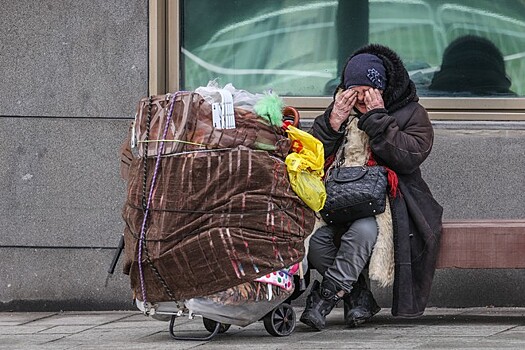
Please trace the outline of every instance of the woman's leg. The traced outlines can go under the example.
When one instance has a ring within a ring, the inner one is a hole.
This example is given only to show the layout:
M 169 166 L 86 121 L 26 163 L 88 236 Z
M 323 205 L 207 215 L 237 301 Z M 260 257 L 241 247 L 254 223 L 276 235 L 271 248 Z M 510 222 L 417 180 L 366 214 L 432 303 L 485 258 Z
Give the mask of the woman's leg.
M 351 292 L 345 294 L 343 298 L 344 304 L 344 318 L 347 325 L 351 327 L 355 327 L 369 320 L 373 316 L 381 310 L 381 309 L 375 300 L 368 284 L 366 275 L 368 271 L 363 271 L 356 282 L 354 284 Z
M 346 228 L 339 227 L 326 225 L 328 226 L 323 226 L 316 230 L 310 239 L 308 251 L 308 263 L 312 266 L 323 276 L 328 268 L 333 265 L 338 249 L 334 243 L 334 237 L 338 234 L 342 234 Z
M 334 237 L 338 228 L 337 226 L 322 226 L 312 236 L 309 241 L 308 256 L 309 264 L 313 266 L 322 276 L 326 271 L 333 263 L 337 254 L 338 249 L 334 243 Z M 321 286 L 318 280 L 315 280 L 312 285 L 309 294 L 306 299 L 306 305 L 305 309 L 301 315 L 300 321 L 317 330 L 322 330 L 325 326 L 325 317 L 332 309 L 336 304 L 339 299 L 336 295 L 322 295 Z
M 378 230 L 375 217 L 366 217 L 352 222 L 347 231 L 341 237 L 341 243 L 331 266 L 325 270 L 324 277 L 331 280 L 342 289 L 346 292 L 350 292 L 352 288 L 353 283 L 356 282 L 360 274 L 367 264 L 369 260 L 378 235 Z
M 321 285 L 317 280 L 313 283 L 310 293 L 307 298 L 305 310 L 299 320 L 315 329 L 320 330 L 325 327 L 325 319 L 346 291 L 350 292 L 352 285 L 357 279 L 360 273 L 367 263 L 377 236 L 377 227 L 375 217 L 355 220 L 348 228 L 344 227 L 326 226 L 319 228 L 310 239 L 308 257 L 309 263 L 323 275 L 323 281 Z M 341 243 L 339 248 L 335 245 L 334 238 L 342 228 Z

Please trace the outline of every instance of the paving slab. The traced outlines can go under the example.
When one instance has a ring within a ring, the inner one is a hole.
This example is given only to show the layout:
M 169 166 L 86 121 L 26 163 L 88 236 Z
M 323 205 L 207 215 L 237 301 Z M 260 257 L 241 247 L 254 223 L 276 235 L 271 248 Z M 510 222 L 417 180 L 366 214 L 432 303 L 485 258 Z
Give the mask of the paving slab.
M 65 350 L 114 349 L 153 349 L 157 350 L 200 349 L 256 350 L 281 349 L 292 350 L 333 349 L 525 349 L 525 308 L 484 308 L 450 309 L 429 308 L 423 317 L 415 319 L 392 318 L 388 309 L 384 309 L 369 322 L 357 328 L 348 328 L 343 321 L 343 308 L 335 308 L 327 318 L 327 329 L 317 332 L 298 321 L 295 331 L 289 337 L 273 337 L 267 333 L 262 322 L 255 322 L 245 327 L 231 326 L 229 330 L 209 341 L 187 341 L 173 340 L 168 332 L 169 322 L 162 322 L 133 311 L 99 312 L 21 313 L 0 313 L 0 349 L 18 350 L 41 349 Z M 185 318 L 177 319 L 175 331 L 177 335 L 192 336 L 205 336 L 209 334 L 205 329 L 200 318 L 191 319 Z M 302 308 L 294 308 L 298 317 Z

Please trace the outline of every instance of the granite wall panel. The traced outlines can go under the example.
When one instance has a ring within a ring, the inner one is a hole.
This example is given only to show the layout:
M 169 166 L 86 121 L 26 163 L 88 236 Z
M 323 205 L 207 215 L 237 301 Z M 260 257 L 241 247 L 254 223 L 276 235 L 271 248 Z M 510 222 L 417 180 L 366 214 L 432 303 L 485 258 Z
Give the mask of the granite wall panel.
M 437 200 L 444 206 L 444 219 L 525 219 L 525 206 L 522 198 L 525 191 L 525 164 L 523 160 L 525 145 L 525 124 L 515 130 L 497 129 L 474 130 L 470 129 L 451 129 L 435 127 L 435 139 L 433 151 L 422 167 L 423 176 L 427 181 Z
M 130 116 L 129 106 L 145 94 L 148 84 L 148 0 L 111 0 L 75 1 L 59 2 L 51 0 L 36 1 L 19 0 L 3 2 L 0 14 L 1 51 L 0 58 L 0 95 L 2 99 L 0 106 L 0 115 L 15 116 L 52 116 L 96 118 L 120 118 Z
M 119 176 L 119 149 L 126 135 L 131 120 L 100 119 L 0 118 L 0 175 L 3 184 L 0 188 L 0 225 L 2 232 L 0 236 L 0 245 L 55 246 L 90 246 L 101 247 L 114 246 L 123 230 L 123 225 L 120 215 L 125 196 L 125 183 Z

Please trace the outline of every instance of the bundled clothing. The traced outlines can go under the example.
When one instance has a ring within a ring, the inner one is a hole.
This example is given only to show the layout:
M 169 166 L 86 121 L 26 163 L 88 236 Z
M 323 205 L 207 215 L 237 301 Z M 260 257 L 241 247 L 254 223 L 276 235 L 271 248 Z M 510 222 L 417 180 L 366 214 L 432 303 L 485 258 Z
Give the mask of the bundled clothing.
M 384 78 L 388 82 L 383 91 L 384 108 L 375 108 L 364 114 L 358 113 L 357 118 L 343 124 L 339 130 L 334 130 L 329 122 L 333 103 L 326 109 L 325 113 L 314 120 L 313 133 L 323 143 L 327 160 L 331 160 L 343 143 L 345 134 L 355 126 L 368 137 L 368 145 L 374 161 L 389 168 L 397 174 L 397 193 L 395 197 L 390 196 L 390 206 L 391 224 L 394 270 L 392 314 L 396 316 L 415 317 L 422 315 L 428 301 L 437 258 L 442 226 L 442 207 L 436 202 L 421 175 L 420 166 L 430 153 L 433 142 L 433 129 L 426 110 L 418 102 L 415 85 L 410 79 L 407 71 L 398 55 L 390 49 L 380 45 L 368 45 L 355 52 L 353 56 L 365 53 L 380 57 L 385 69 L 385 74 L 371 74 L 371 78 Z M 340 85 L 333 96 L 345 88 L 343 72 Z M 352 133 L 348 133 L 349 137 L 344 147 L 355 145 L 351 137 Z M 381 233 L 380 231 L 374 251 L 378 248 Z M 370 269 L 373 269 L 374 262 L 372 258 Z M 383 229 L 378 221 L 378 230 Z M 345 148 L 345 154 L 352 151 Z
M 122 213 L 126 225 L 124 230 L 125 248 L 124 273 L 129 275 L 134 296 L 141 301 L 148 299 L 157 302 L 177 301 L 211 295 L 274 273 L 281 273 L 304 258 L 304 240 L 313 227 L 315 215 L 291 189 L 284 160 L 291 142 L 281 128 L 270 124 L 253 113 L 242 108 L 235 108 L 236 129 L 219 129 L 212 126 L 212 107 L 199 93 L 181 92 L 174 95 L 153 96 L 139 101 L 136 122 L 128 139 L 136 139 L 138 157 L 123 147 L 122 172 L 127 178 L 127 197 Z M 290 275 L 285 278 L 277 278 L 287 293 L 293 288 Z M 163 150 L 159 145 L 164 138 Z

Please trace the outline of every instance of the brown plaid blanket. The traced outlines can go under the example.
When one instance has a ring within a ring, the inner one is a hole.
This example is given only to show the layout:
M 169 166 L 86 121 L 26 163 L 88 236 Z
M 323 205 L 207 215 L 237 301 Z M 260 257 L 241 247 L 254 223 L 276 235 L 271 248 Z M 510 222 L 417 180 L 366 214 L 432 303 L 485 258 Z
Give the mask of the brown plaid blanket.
M 216 139 L 215 146 L 195 152 L 186 152 L 195 148 L 188 144 L 171 145 L 161 158 L 144 233 L 142 264 L 147 299 L 153 301 L 180 300 L 209 295 L 250 281 L 265 274 L 299 262 L 304 256 L 304 240 L 313 228 L 314 214 L 292 191 L 282 157 L 275 156 L 284 153 L 283 145 L 289 145 L 285 136 L 267 127 L 263 133 L 259 130 L 265 124 L 250 115 L 250 122 L 243 123 L 243 114 L 235 112 L 238 129 L 221 131 L 210 129 L 208 135 L 195 125 L 201 110 L 209 110 L 204 101 L 195 94 L 186 94 L 174 105 L 172 138 L 192 142 Z M 128 173 L 127 199 L 123 209 L 123 216 L 125 223 L 125 257 L 124 272 L 130 275 L 132 289 L 137 299 L 143 299 L 138 266 L 138 251 L 144 216 L 143 203 L 150 190 L 157 155 L 151 153 L 151 157 L 132 157 Z M 270 152 L 259 150 L 254 145 L 262 140 L 275 149 Z M 154 134 L 163 122 L 154 122 L 150 117 L 150 136 Z M 236 144 L 240 134 L 251 135 L 243 138 L 246 144 Z M 223 137 L 209 135 L 225 131 L 232 133 Z M 140 113 L 152 105 L 141 102 Z M 259 129 L 255 132 L 248 126 L 253 122 Z M 137 118 L 144 131 L 143 118 Z M 139 140 L 144 133 L 138 128 Z M 167 106 L 159 105 L 165 111 Z M 196 102 L 200 107 L 194 108 Z

